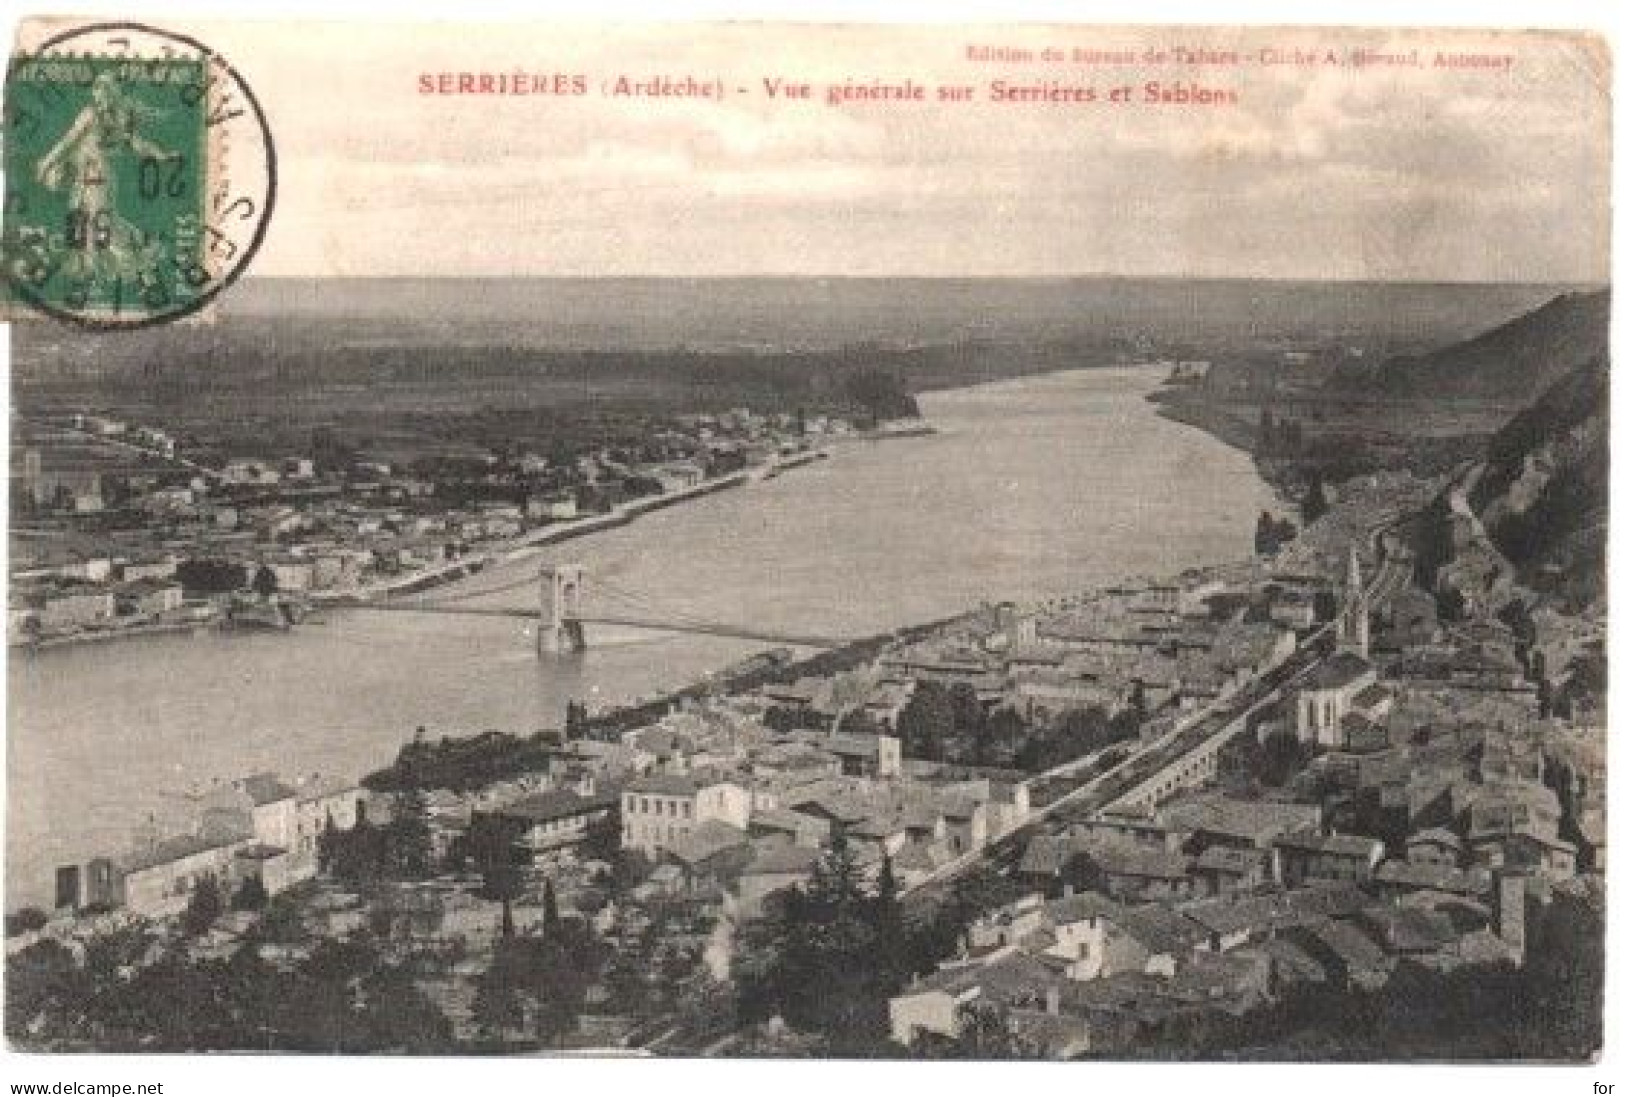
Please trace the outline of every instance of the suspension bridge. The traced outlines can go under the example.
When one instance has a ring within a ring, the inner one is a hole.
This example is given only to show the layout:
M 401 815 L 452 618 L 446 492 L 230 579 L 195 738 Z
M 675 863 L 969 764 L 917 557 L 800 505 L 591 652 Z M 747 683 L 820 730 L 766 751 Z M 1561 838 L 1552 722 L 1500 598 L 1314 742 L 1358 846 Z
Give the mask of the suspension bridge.
M 399 597 L 389 601 L 360 603 L 346 608 L 364 611 L 506 617 L 535 623 L 538 651 L 545 655 L 579 652 L 587 647 L 587 625 L 617 626 L 667 632 L 708 635 L 823 649 L 837 648 L 850 641 L 843 638 L 783 632 L 767 628 L 715 620 L 662 605 L 649 594 L 594 576 L 589 599 L 584 568 L 574 564 L 541 565 L 536 572 L 497 585 L 465 587 L 450 592 Z M 537 591 L 536 608 L 469 604 L 475 601 L 529 587 Z

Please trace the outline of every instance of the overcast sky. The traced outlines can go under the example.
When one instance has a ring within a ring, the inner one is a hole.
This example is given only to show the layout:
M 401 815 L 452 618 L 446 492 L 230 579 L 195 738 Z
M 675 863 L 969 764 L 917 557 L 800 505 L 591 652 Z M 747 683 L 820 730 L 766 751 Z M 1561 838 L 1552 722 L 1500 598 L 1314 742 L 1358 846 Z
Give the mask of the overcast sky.
M 580 26 L 391 27 L 201 24 L 189 29 L 221 50 L 261 96 L 280 152 L 280 200 L 256 275 L 907 275 L 944 276 L 1110 274 L 1462 280 L 1600 281 L 1607 276 L 1608 76 L 1600 46 L 1562 37 L 1258 31 L 1227 41 L 1217 32 L 776 27 L 728 26 L 594 30 Z M 780 74 L 814 81 L 910 76 L 925 84 L 1054 78 L 1100 86 L 1182 78 L 1238 91 L 1232 108 L 999 105 L 794 105 L 732 95 L 720 104 L 598 98 L 597 82 L 615 75 L 720 77 L 732 87 Z M 966 43 L 1014 47 L 1354 47 L 1512 53 L 1511 72 L 1077 68 L 968 64 Z M 420 72 L 517 70 L 586 74 L 595 86 L 587 98 L 427 97 L 416 90 Z

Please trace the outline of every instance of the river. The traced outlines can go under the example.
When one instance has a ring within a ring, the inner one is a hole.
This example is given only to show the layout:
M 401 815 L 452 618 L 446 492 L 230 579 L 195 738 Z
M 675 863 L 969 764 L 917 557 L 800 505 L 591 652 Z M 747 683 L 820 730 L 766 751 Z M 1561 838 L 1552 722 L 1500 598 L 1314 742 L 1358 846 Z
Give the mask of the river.
M 584 565 L 590 601 L 594 576 L 680 613 L 809 635 L 856 636 L 955 613 L 985 600 L 1046 598 L 1120 578 L 1237 558 L 1250 552 L 1255 516 L 1274 499 L 1246 457 L 1194 429 L 1160 419 L 1145 398 L 1160 376 L 1150 369 L 1112 368 L 1057 374 L 924 395 L 920 404 L 940 434 L 838 446 L 832 457 L 773 479 L 646 516 L 626 527 L 544 549 L 541 558 Z M 433 735 L 496 729 L 523 732 L 558 725 L 568 698 L 599 705 L 678 685 L 766 646 L 758 642 L 599 628 L 582 657 L 540 659 L 522 620 L 490 617 L 339 612 L 290 633 L 166 636 L 13 655 L 8 693 L 7 908 L 48 900 L 51 866 L 127 847 L 132 830 L 151 813 L 163 820 L 184 814 L 179 792 L 208 780 L 260 770 L 360 774 L 385 763 L 420 724 Z M 485 599 L 486 604 L 526 606 L 534 597 L 523 589 Z M 494 587 L 502 577 L 486 572 L 471 582 Z

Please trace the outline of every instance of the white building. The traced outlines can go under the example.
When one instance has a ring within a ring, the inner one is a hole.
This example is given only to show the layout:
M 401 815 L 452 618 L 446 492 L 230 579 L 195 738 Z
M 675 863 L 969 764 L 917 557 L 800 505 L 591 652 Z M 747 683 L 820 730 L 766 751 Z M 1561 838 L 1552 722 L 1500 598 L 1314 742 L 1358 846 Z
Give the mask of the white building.
M 751 795 L 747 789 L 728 781 L 711 781 L 687 776 L 656 774 L 634 779 L 622 792 L 623 846 L 654 856 L 689 834 L 700 822 L 723 821 L 744 831 L 750 821 Z

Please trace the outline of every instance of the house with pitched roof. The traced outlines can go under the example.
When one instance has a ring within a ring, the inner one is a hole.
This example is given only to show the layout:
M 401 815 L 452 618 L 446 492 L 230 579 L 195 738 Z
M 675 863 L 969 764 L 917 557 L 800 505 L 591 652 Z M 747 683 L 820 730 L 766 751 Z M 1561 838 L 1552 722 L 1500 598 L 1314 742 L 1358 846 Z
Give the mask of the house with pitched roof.
M 1379 864 L 1373 879 L 1378 895 L 1386 899 L 1396 899 L 1419 892 L 1435 892 L 1478 899 L 1488 897 L 1492 884 L 1491 875 L 1481 869 L 1466 870 L 1445 863 L 1390 859 Z
M 1038 959 L 1017 948 L 1009 947 L 978 964 L 945 968 L 918 981 L 889 1000 L 891 1039 L 907 1047 L 927 1032 L 955 1039 L 960 1034 L 964 1008 L 975 1002 L 1007 1007 L 1042 1006 L 1048 1001 L 1049 991 L 1063 984 L 1067 978 Z
M 145 917 L 162 917 L 177 914 L 185 908 L 193 891 L 206 877 L 228 884 L 237 876 L 237 853 L 256 844 L 251 834 L 214 832 L 206 835 L 183 835 L 152 843 L 119 859 L 116 865 L 123 905 L 134 914 Z
M 1406 860 L 1416 863 L 1455 867 L 1461 863 L 1463 847 L 1461 839 L 1450 830 L 1437 827 L 1421 829 L 1407 838 L 1405 852 Z
M 1469 837 L 1470 860 L 1474 866 L 1486 869 L 1541 876 L 1553 880 L 1562 880 L 1574 876 L 1577 866 L 1577 847 L 1572 843 L 1554 836 L 1548 830 L 1520 822 L 1510 827 Z
M 709 820 L 701 823 L 666 850 L 666 856 L 683 870 L 686 882 L 692 888 L 704 883 L 718 884 L 733 881 L 754 855 L 745 832 L 728 823 L 717 820 Z
M 1058 892 L 1071 860 L 1094 846 L 1088 839 L 1062 835 L 1038 834 L 1028 840 L 1016 869 L 1016 874 L 1020 882 Z
M 751 813 L 747 830 L 751 839 L 770 842 L 775 840 L 815 849 L 822 847 L 829 839 L 831 828 L 828 819 L 784 808 L 758 808 Z
M 296 848 L 298 837 L 297 792 L 272 774 L 262 773 L 217 784 L 205 791 L 199 799 L 199 819 L 202 830 L 247 832 L 261 842 L 288 850 Z
M 1143 902 L 1191 897 L 1196 888 L 1196 881 L 1191 872 L 1191 860 L 1183 854 L 1141 847 L 1104 844 L 1090 847 L 1084 855 L 1083 880 L 1112 898 L 1127 902 Z
M 1362 882 L 1370 879 L 1383 855 L 1384 845 L 1379 839 L 1356 835 L 1332 835 L 1302 834 L 1279 837 L 1274 844 L 1274 877 L 1286 887 L 1296 887 L 1308 881 L 1339 881 Z
M 1266 882 L 1271 862 L 1265 850 L 1243 849 L 1214 844 L 1201 852 L 1192 866 L 1191 873 L 1207 894 L 1225 894 L 1248 891 L 1258 888 Z
M 475 813 L 494 817 L 514 835 L 513 845 L 532 855 L 580 843 L 594 824 L 602 823 L 611 818 L 619 799 L 613 795 L 583 796 L 574 790 L 555 788 L 524 797 L 487 813 Z
M 1385 984 L 1393 967 L 1393 962 L 1381 946 L 1351 921 L 1331 919 L 1300 926 L 1286 931 L 1287 939 L 1298 945 L 1327 970 L 1334 984 L 1350 988 L 1377 989 Z
M 742 868 L 729 896 L 728 908 L 737 920 L 747 920 L 760 916 L 773 895 L 791 887 L 802 885 L 809 879 L 821 856 L 820 850 L 782 843 L 765 844 L 753 843 L 751 858 Z
M 1158 819 L 1166 829 L 1182 836 L 1192 849 L 1201 851 L 1217 845 L 1242 850 L 1267 850 L 1275 840 L 1283 835 L 1319 831 L 1324 819 L 1320 804 L 1304 804 L 1278 800 L 1260 800 L 1242 799 L 1215 793 L 1202 793 L 1165 804 L 1158 810 Z

